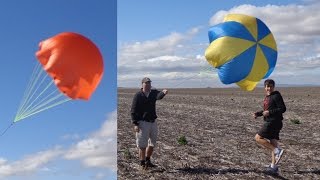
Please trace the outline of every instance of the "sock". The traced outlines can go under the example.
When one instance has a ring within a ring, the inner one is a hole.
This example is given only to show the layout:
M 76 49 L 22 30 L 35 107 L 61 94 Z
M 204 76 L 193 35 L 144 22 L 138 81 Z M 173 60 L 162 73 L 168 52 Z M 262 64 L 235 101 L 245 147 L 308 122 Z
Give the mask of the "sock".
M 270 167 L 273 168 L 275 167 L 275 165 L 271 163 Z
M 150 157 L 146 157 L 146 161 L 150 161 Z
M 274 153 L 277 154 L 278 154 L 280 150 L 279 149 L 277 146 L 274 150 Z

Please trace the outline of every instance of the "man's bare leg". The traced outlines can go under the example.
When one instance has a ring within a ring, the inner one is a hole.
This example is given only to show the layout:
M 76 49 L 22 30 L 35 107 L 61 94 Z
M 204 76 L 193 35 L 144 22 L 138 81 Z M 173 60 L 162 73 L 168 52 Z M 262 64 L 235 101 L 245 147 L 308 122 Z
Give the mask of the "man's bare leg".
M 139 154 L 140 164 L 141 166 L 145 166 L 146 152 L 146 148 L 139 148 Z
M 263 146 L 272 151 L 274 151 L 274 150 L 276 147 L 267 140 L 259 135 L 257 134 L 256 133 L 255 139 L 257 143 Z
M 146 157 L 150 157 L 149 158 L 152 156 L 153 152 L 153 146 L 148 146 L 146 150 Z

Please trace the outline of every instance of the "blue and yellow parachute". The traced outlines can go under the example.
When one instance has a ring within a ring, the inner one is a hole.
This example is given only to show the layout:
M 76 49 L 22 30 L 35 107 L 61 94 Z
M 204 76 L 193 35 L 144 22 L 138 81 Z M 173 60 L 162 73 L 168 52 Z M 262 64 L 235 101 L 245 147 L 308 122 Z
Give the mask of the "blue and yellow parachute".
M 204 53 L 207 60 L 213 67 L 217 68 L 219 77 L 223 84 L 227 84 L 236 83 L 242 89 L 249 91 L 253 90 L 262 78 L 263 79 L 269 77 L 275 67 L 277 59 L 277 46 L 274 38 L 268 27 L 259 19 L 251 16 L 239 14 L 229 14 L 224 18 L 224 22 L 211 27 L 208 32 L 210 44 Z

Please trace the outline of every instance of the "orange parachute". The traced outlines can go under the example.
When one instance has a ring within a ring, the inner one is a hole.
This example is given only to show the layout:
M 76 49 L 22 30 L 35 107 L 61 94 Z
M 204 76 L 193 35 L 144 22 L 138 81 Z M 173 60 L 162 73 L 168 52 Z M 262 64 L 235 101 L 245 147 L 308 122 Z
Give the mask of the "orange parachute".
M 81 99 L 88 100 L 97 87 L 103 75 L 103 59 L 99 50 L 93 42 L 87 38 L 79 34 L 71 32 L 63 32 L 39 43 L 39 49 L 36 53 L 36 56 L 46 72 L 53 78 L 54 82 L 60 91 L 72 99 Z

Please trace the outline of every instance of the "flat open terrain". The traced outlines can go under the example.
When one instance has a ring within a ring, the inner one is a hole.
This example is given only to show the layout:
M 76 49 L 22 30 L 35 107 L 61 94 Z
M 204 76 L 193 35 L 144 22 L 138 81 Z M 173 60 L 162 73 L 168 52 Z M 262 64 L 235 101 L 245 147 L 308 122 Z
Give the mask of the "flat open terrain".
M 278 176 L 272 176 L 265 172 L 265 166 L 269 165 L 271 161 L 270 154 L 267 150 L 258 146 L 254 140 L 254 136 L 263 122 L 262 118 L 252 119 L 252 113 L 262 109 L 264 94 L 264 89 L 259 88 L 252 92 L 246 92 L 236 88 L 220 89 L 207 88 L 203 89 L 168 89 L 169 93 L 163 100 L 157 101 L 157 108 L 159 132 L 158 143 L 152 160 L 158 167 L 147 171 L 140 170 L 137 149 L 135 142 L 135 136 L 131 122 L 130 111 L 133 96 L 139 89 L 118 89 L 118 179 L 291 179 L 320 179 L 320 87 L 310 88 L 275 88 L 281 92 L 288 109 L 284 115 L 284 126 L 280 134 L 280 146 L 286 150 L 279 164 L 280 172 Z M 181 136 L 185 136 L 188 143 L 187 145 L 179 145 L 177 139 Z M 298 120 L 302 124 L 294 124 L 294 120 Z

